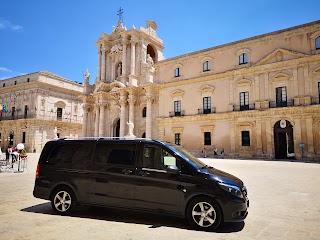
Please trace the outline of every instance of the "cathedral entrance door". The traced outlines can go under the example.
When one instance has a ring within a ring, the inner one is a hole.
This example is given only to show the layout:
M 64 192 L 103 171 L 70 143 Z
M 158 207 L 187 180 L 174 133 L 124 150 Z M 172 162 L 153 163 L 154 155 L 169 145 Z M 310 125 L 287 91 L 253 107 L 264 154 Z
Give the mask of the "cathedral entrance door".
M 277 122 L 274 126 L 274 140 L 275 158 L 278 159 L 282 159 L 293 158 L 294 156 L 294 151 L 293 132 L 293 128 L 290 122 L 285 120 L 282 120 Z
M 112 136 L 116 137 L 120 137 L 120 119 L 119 119 L 114 126 L 114 135 Z

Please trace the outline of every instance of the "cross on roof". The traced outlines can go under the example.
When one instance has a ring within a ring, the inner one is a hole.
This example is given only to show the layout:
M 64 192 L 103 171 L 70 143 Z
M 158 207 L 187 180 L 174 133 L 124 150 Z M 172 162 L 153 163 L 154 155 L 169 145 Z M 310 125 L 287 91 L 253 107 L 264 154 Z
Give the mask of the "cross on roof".
M 123 11 L 123 10 L 120 6 L 120 8 L 117 12 L 119 13 L 117 14 L 119 17 L 119 21 L 121 21 L 122 23 L 123 19 L 122 17 Z

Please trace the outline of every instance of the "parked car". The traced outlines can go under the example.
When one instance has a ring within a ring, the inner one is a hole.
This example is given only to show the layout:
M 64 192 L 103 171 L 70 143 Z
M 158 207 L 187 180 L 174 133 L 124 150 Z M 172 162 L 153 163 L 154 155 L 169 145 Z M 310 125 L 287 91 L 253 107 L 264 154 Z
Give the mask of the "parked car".
M 196 228 L 210 230 L 215 229 L 222 222 L 229 222 L 242 221 L 246 218 L 249 205 L 246 188 L 241 180 L 232 175 L 214 168 L 205 164 L 181 147 L 170 143 L 146 139 L 124 140 L 116 140 L 103 138 L 92 139 L 70 140 L 65 139 L 55 140 L 47 142 L 42 151 L 37 168 L 33 195 L 38 198 L 50 200 L 54 211 L 62 215 L 68 214 L 77 204 L 103 206 L 175 215 L 188 218 L 189 222 Z

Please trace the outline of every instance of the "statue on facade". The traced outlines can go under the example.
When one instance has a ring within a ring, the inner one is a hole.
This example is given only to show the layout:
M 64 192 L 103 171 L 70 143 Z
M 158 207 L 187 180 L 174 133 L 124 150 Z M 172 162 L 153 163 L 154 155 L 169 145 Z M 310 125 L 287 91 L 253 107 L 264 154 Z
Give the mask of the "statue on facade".
M 120 77 L 122 72 L 122 64 L 120 63 L 117 69 L 117 77 Z
M 135 139 L 136 137 L 133 133 L 134 125 L 130 120 L 128 123 L 127 121 L 128 129 L 128 133 L 125 137 L 125 139 Z
M 149 67 L 153 67 L 154 63 L 154 62 L 151 56 L 149 55 L 151 54 L 147 54 L 147 63 Z
M 58 139 L 58 133 L 57 135 L 58 130 L 56 126 L 53 131 L 54 131 L 54 139 Z
M 88 70 L 87 68 L 85 75 L 84 73 L 84 78 L 86 86 L 88 83 L 89 85 L 90 77 L 90 72 L 89 74 Z

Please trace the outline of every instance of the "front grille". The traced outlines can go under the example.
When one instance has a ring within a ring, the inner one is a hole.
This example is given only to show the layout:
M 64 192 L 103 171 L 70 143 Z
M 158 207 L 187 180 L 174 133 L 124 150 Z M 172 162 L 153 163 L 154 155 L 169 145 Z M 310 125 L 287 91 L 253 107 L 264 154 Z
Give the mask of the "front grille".
M 244 196 L 246 197 L 247 195 L 247 190 L 245 186 L 241 189 L 241 190 Z

